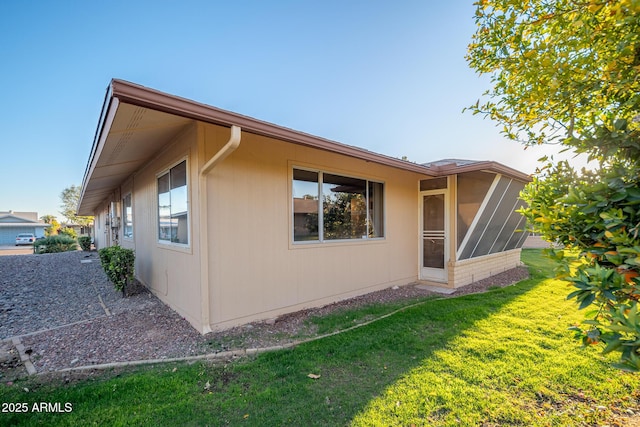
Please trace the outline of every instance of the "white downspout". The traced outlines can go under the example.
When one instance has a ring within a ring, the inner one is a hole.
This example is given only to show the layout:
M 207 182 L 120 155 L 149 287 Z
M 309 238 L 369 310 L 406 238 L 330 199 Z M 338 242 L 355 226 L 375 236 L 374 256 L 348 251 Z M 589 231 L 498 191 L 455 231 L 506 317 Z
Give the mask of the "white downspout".
M 238 148 L 241 138 L 241 128 L 235 125 L 231 127 L 231 134 L 229 139 L 227 143 L 203 166 L 200 172 L 201 177 L 203 177 L 211 171 L 217 164 L 223 160 L 234 151 Z
M 203 165 L 199 173 L 200 213 L 200 266 L 201 296 L 202 323 L 202 334 L 212 332 L 210 318 L 210 297 L 209 256 L 208 227 L 208 205 L 207 176 L 216 166 L 237 149 L 240 144 L 241 138 L 241 128 L 235 125 L 231 127 L 231 133 L 228 141 L 216 154 Z M 202 151 L 204 154 L 204 147 Z

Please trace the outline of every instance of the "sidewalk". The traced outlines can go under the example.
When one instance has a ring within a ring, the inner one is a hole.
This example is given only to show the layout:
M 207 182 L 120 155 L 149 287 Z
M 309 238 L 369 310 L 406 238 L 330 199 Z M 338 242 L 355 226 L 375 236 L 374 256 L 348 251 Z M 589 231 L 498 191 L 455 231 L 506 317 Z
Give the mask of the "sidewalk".
M 535 236 L 529 235 L 531 236 L 528 236 L 523 246 L 524 249 L 533 248 L 549 248 L 553 246 L 552 244 L 548 242 L 543 240 L 540 236 Z
M 4 245 L 0 245 L 0 256 L 7 255 L 16 255 L 33 254 L 33 246 L 26 246 Z

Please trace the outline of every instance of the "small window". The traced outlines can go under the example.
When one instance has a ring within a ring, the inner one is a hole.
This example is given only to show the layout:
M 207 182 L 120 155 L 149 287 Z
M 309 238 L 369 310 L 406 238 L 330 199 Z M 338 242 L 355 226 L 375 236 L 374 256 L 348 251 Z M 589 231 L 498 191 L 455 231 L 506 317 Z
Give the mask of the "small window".
M 158 176 L 157 180 L 158 192 L 158 237 L 159 241 L 164 242 L 176 243 L 186 245 L 189 243 L 188 219 L 188 199 L 187 176 L 187 162 L 184 160 L 166 172 Z
M 319 242 L 339 240 L 378 238 L 384 237 L 384 230 L 383 183 L 317 171 L 294 169 L 292 186 L 293 200 L 293 242 L 315 241 Z
M 129 239 L 133 239 L 133 224 L 132 201 L 132 196 L 130 192 L 123 199 L 123 204 L 122 202 L 123 210 L 122 214 L 123 228 L 123 237 Z
M 420 191 L 427 191 L 441 189 L 447 189 L 447 177 L 441 177 L 439 178 L 435 178 L 423 180 L 420 181 Z

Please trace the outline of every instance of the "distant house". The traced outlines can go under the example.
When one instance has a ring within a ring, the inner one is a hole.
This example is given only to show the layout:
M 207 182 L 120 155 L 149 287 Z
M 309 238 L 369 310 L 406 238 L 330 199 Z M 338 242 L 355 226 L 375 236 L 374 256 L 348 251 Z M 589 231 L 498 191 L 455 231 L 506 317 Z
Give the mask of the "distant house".
M 0 245 L 15 244 L 15 239 L 18 234 L 25 233 L 29 233 L 33 234 L 37 237 L 44 237 L 44 230 L 50 225 L 38 220 L 37 212 L 20 212 L 8 211 L 4 212 L 0 211 Z
M 77 236 L 87 236 L 92 234 L 92 227 L 69 223 L 62 223 L 60 226 L 61 229 L 67 229 L 69 228 L 74 230 Z
M 83 180 L 78 215 L 95 215 L 95 243 L 98 248 L 116 244 L 136 250 L 136 277 L 202 333 L 321 305 L 389 287 L 419 281 L 453 289 L 520 265 L 520 249 L 525 239 L 524 220 L 516 211 L 522 204 L 517 196 L 530 177 L 518 171 L 492 161 L 445 160 L 426 164 L 416 164 L 310 135 L 120 80 L 113 80 L 109 86 Z

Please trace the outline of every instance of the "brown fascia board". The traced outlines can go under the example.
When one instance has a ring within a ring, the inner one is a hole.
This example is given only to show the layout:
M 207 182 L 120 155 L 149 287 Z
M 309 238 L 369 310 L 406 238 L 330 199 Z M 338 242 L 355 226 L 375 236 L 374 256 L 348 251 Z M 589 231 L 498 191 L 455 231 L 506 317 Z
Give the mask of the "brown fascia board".
M 112 85 L 109 85 L 106 92 L 94 138 L 88 162 L 83 177 L 81 192 L 76 210 L 76 214 L 80 214 L 80 210 L 82 203 L 84 200 L 86 185 L 94 162 L 98 147 L 99 141 L 100 140 L 104 125 L 111 104 L 112 96 Z
M 527 182 L 532 181 L 531 176 L 502 164 L 494 161 L 480 161 L 458 167 L 455 163 L 447 164 L 440 166 L 431 166 L 427 168 L 438 176 L 445 176 L 467 172 L 484 171 L 488 171 L 501 174 L 520 181 Z
M 418 164 L 375 153 L 367 150 L 318 137 L 228 111 L 162 92 L 126 81 L 113 79 L 110 86 L 111 96 L 122 102 L 156 110 L 200 121 L 229 127 L 233 125 L 239 126 L 243 132 L 248 132 L 297 144 L 341 154 L 371 162 L 419 173 L 426 176 L 433 176 L 433 173 L 423 166 Z

